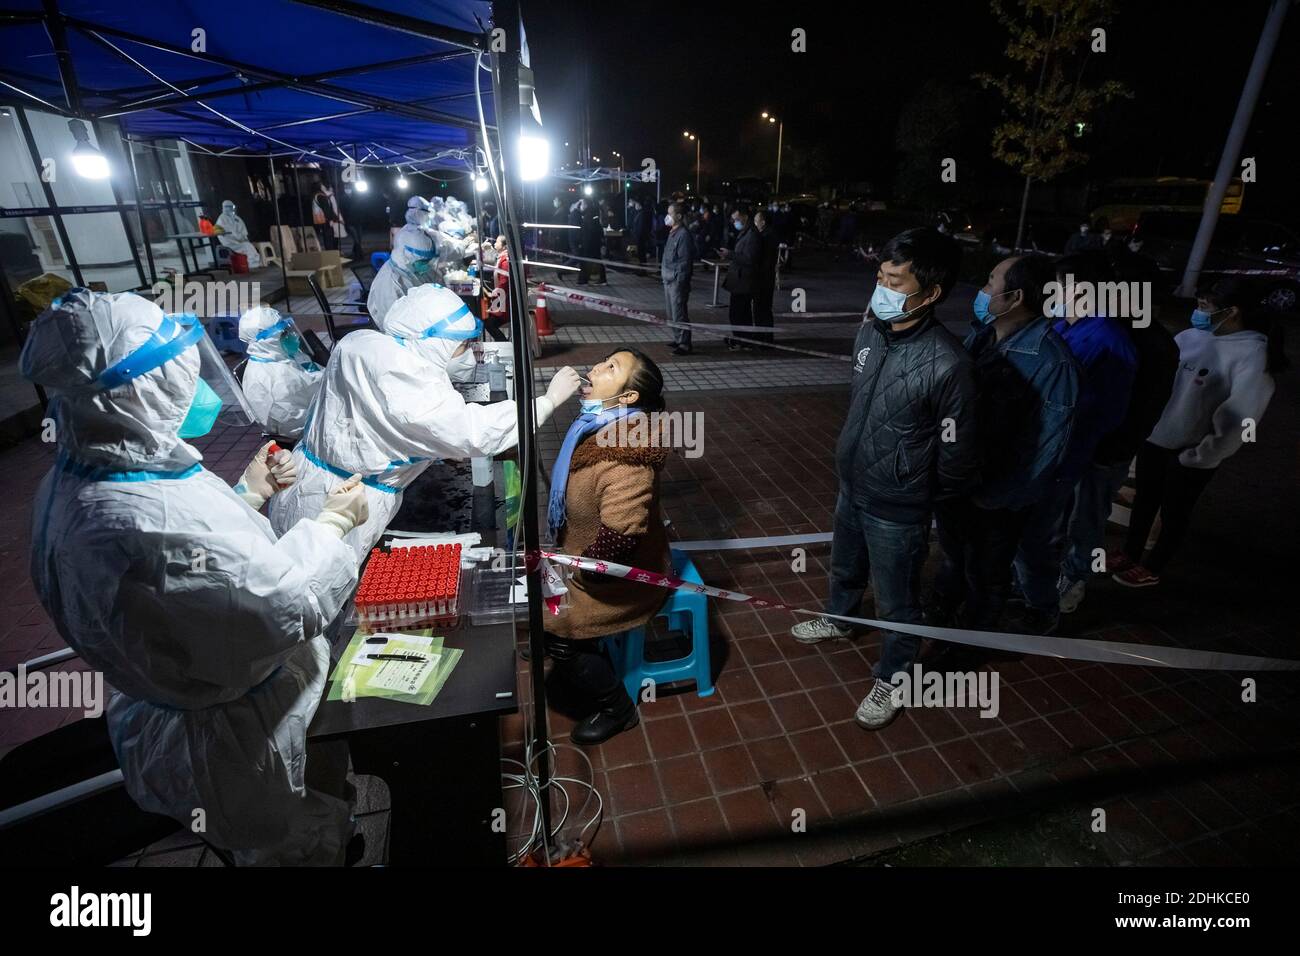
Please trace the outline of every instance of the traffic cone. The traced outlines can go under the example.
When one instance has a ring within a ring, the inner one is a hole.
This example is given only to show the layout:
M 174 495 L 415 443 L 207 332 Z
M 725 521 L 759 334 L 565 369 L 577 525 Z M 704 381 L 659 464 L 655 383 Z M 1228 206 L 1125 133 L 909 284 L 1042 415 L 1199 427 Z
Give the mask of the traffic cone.
M 535 324 L 538 337 L 548 337 L 554 335 L 554 329 L 549 319 L 544 288 L 537 293 L 535 316 Z

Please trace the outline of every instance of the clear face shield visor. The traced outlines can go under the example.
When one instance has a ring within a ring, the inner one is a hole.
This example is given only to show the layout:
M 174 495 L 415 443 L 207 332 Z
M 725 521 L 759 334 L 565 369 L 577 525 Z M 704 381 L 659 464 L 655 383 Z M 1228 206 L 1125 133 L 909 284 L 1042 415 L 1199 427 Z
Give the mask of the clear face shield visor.
M 195 394 L 178 433 L 182 439 L 196 438 L 206 434 L 218 423 L 229 426 L 247 427 L 255 420 L 236 379 L 196 316 L 191 314 L 169 314 L 146 342 L 100 375 L 96 386 L 102 391 L 118 388 L 178 357 L 191 348 L 197 348 L 200 360 L 199 375 Z

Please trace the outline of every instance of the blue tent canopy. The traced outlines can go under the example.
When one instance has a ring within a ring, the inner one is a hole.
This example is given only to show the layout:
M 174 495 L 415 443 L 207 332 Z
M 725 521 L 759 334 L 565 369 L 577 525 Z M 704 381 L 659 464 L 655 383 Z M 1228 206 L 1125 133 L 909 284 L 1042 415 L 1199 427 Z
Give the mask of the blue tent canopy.
M 475 82 L 476 57 L 491 26 L 491 3 L 480 0 L 369 0 L 365 5 L 338 0 L 227 0 L 219 5 L 183 0 L 136 0 L 111 4 L 100 0 L 53 0 L 58 14 L 50 14 L 51 0 L 16 0 L 0 11 L 0 98 L 54 112 L 119 122 L 125 132 L 140 138 L 176 138 L 223 154 L 308 155 L 323 160 L 429 167 L 448 151 L 472 147 L 478 122 Z M 486 122 L 494 123 L 486 58 L 480 79 Z

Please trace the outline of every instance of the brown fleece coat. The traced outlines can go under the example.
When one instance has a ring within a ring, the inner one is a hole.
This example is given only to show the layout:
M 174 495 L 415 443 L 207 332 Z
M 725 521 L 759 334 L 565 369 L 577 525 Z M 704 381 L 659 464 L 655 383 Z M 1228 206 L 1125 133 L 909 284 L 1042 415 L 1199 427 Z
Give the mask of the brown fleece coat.
M 595 543 L 602 524 L 618 534 L 637 538 L 635 546 L 627 555 L 610 560 L 664 574 L 671 574 L 668 542 L 659 507 L 659 473 L 668 458 L 665 447 L 655 447 L 639 429 L 628 429 L 627 444 L 617 445 L 618 434 L 613 425 L 584 439 L 574 450 L 566 490 L 567 521 L 558 543 L 563 553 L 580 555 Z M 649 621 L 667 600 L 670 591 L 656 586 L 580 570 L 570 579 L 570 605 L 557 616 L 546 616 L 546 630 L 565 639 L 594 639 L 635 628 Z

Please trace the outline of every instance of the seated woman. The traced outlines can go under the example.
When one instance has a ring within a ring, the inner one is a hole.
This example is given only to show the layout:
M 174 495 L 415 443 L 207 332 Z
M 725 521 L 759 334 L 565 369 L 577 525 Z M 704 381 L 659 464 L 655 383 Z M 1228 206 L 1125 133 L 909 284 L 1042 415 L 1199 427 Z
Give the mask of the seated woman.
M 567 433 L 552 471 L 548 522 L 561 552 L 625 564 L 667 575 L 671 569 L 668 543 L 659 508 L 659 474 L 668 456 L 652 429 L 627 421 L 621 429 L 619 419 L 663 410 L 663 376 L 654 361 L 635 349 L 621 349 L 593 368 L 582 398 L 582 411 Z M 555 665 L 552 674 L 594 711 L 575 726 L 570 735 L 575 744 L 596 744 L 638 724 L 637 709 L 597 639 L 645 625 L 662 607 L 670 593 L 665 589 L 620 578 L 578 570 L 569 581 L 570 605 L 548 622 L 547 649 Z

